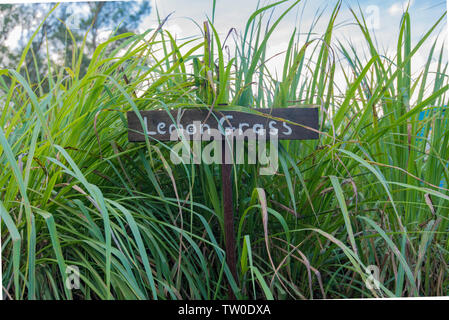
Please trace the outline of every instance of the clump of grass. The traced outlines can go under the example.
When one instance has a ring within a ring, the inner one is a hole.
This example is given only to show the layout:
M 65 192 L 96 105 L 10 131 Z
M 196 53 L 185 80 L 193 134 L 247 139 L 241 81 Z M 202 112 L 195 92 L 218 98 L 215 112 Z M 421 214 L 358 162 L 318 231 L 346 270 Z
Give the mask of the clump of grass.
M 226 299 L 229 284 L 238 299 L 279 299 L 447 295 L 448 221 L 448 181 L 447 64 L 443 59 L 444 47 L 432 46 L 422 72 L 416 78 L 410 73 L 414 57 L 445 18 L 445 13 L 413 48 L 411 42 L 411 24 L 408 11 L 402 16 L 395 57 L 385 57 L 377 49 L 361 13 L 351 12 L 364 38 L 370 56 L 358 57 L 354 48 L 332 39 L 340 3 L 331 12 L 325 34 L 315 37 L 311 29 L 302 48 L 294 30 L 287 48 L 281 80 L 273 78 L 266 65 L 267 41 L 284 15 L 301 1 L 292 2 L 284 14 L 265 28 L 264 15 L 285 1 L 259 8 L 250 18 L 231 59 L 225 58 L 223 43 L 211 22 L 204 23 L 203 36 L 179 43 L 162 25 L 141 35 L 127 34 L 115 35 L 97 48 L 85 75 L 79 74 L 83 50 L 77 50 L 68 66 L 51 65 L 38 83 L 28 83 L 23 62 L 28 53 L 28 45 L 16 70 L 0 70 L 2 111 L 0 122 L 0 203 L 4 294 L 11 299 Z M 219 165 L 169 165 L 170 144 L 149 142 L 138 146 L 127 142 L 125 111 L 193 106 L 213 108 L 284 107 L 297 102 L 320 106 L 320 141 L 282 142 L 279 148 L 280 173 L 272 177 L 259 176 L 257 165 L 234 166 L 234 183 L 239 269 L 239 277 L 235 282 L 225 262 Z M 366 288 L 366 266 L 378 265 L 382 282 L 378 290 Z M 81 288 L 73 291 L 66 289 L 68 264 L 80 269 Z M 350 65 L 350 74 L 334 57 L 339 51 Z M 114 52 L 106 51 L 110 43 L 125 39 Z M 346 85 L 335 81 L 336 72 L 344 72 Z M 436 69 L 430 68 L 433 57 L 439 59 Z

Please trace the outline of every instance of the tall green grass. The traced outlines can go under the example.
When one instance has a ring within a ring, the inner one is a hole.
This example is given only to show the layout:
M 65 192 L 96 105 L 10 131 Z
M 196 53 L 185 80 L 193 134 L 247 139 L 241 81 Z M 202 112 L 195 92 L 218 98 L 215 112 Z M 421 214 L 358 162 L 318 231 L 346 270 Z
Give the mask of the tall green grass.
M 0 70 L 1 109 L 0 126 L 0 202 L 4 295 L 10 299 L 220 299 L 228 297 L 228 283 L 238 299 L 296 299 L 364 297 L 448 295 L 448 161 L 447 62 L 443 59 L 445 47 L 430 46 L 430 51 L 421 52 L 438 27 L 445 22 L 445 13 L 413 47 L 410 14 L 404 13 L 397 35 L 396 56 L 388 57 L 378 49 L 361 13 L 352 10 L 353 18 L 365 40 L 367 56 L 358 56 L 356 48 L 333 38 L 341 3 L 337 4 L 329 16 L 325 34 L 315 36 L 311 27 L 301 47 L 297 30 L 293 29 L 279 80 L 267 68 L 267 44 L 284 16 L 302 3 L 284 0 L 258 9 L 249 18 L 241 37 L 235 37 L 235 50 L 229 59 L 225 53 L 224 42 L 210 20 L 202 25 L 202 36 L 179 42 L 165 28 L 162 18 L 160 28 L 141 34 L 116 34 L 97 48 L 85 75 L 79 76 L 84 43 L 78 44 L 67 66 L 49 64 L 48 73 L 40 75 L 40 83 L 29 83 L 24 58 L 31 53 L 28 45 L 16 70 Z M 127 143 L 126 111 L 190 106 L 214 108 L 283 107 L 300 104 L 320 108 L 320 139 L 316 141 L 287 141 L 279 144 L 279 172 L 273 176 L 261 176 L 257 165 L 234 165 L 233 176 L 238 252 L 238 278 L 235 282 L 225 261 L 220 167 L 216 165 L 172 165 L 169 159 L 171 145 L 149 141 L 141 145 Z M 67 265 L 74 265 L 80 268 L 81 289 L 69 291 L 65 286 Z M 364 268 L 373 264 L 381 268 L 381 289 L 371 291 L 364 283 L 369 277 Z M 429 58 L 418 76 L 410 72 L 417 51 Z M 284 4 L 288 6 L 277 20 L 266 20 L 272 9 Z M 108 44 L 125 38 L 120 47 L 109 53 Z M 344 74 L 345 85 L 334 80 L 338 71 Z M 334 57 L 341 54 L 346 63 Z M 430 62 L 437 58 L 436 68 Z

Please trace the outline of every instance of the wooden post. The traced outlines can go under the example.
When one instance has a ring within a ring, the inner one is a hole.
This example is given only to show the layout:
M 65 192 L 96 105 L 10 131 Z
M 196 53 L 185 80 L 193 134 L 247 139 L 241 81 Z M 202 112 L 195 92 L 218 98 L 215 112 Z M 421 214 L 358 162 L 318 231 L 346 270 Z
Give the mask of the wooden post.
M 201 135 L 197 136 L 196 132 L 201 132 L 203 127 L 211 129 L 223 129 L 223 123 L 229 128 L 236 128 L 257 131 L 263 127 L 267 130 L 276 129 L 278 140 L 297 140 L 318 139 L 318 108 L 302 108 L 296 107 L 292 108 L 254 109 L 253 112 L 244 112 L 229 110 L 214 111 L 214 116 L 210 116 L 210 109 L 186 108 L 180 113 L 181 109 L 167 111 L 163 110 L 140 111 L 140 117 L 133 111 L 128 111 L 128 141 L 133 142 L 144 142 L 146 136 L 151 139 L 162 141 L 173 141 L 171 135 L 173 128 L 178 127 L 185 128 L 190 140 L 202 140 Z M 231 144 L 223 137 L 222 142 L 222 162 L 221 166 L 223 203 L 223 210 L 226 263 L 234 279 L 238 284 L 236 252 L 236 243 L 234 227 L 233 198 L 231 178 L 232 172 L 232 161 L 226 161 L 232 159 Z M 228 299 L 236 299 L 228 281 Z M 194 127 L 196 122 L 201 124 L 197 131 Z M 177 119 L 176 127 L 173 119 Z
M 232 175 L 232 164 L 226 162 L 226 150 L 228 150 L 231 157 L 230 149 L 225 139 L 222 142 L 222 162 L 221 166 L 222 170 L 222 187 L 223 197 L 224 219 L 225 253 L 226 251 L 226 262 L 236 283 L 237 281 L 236 258 L 236 250 L 234 225 L 233 201 L 231 175 Z M 228 298 L 231 300 L 236 300 L 235 296 L 229 282 L 228 284 Z

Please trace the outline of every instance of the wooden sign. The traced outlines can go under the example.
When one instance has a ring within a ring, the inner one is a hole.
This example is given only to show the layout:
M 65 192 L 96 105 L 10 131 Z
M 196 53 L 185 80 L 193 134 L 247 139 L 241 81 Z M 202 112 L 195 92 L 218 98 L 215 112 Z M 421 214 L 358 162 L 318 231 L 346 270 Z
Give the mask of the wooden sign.
M 234 224 L 232 185 L 231 181 L 232 171 L 232 165 L 225 162 L 225 149 L 230 147 L 223 141 L 231 135 L 237 139 L 261 137 L 271 138 L 276 137 L 280 140 L 295 140 L 318 139 L 318 108 L 277 108 L 275 109 L 252 109 L 260 114 L 247 113 L 236 111 L 216 111 L 210 112 L 206 109 L 186 109 L 170 110 L 140 111 L 142 122 L 136 113 L 132 111 L 127 113 L 128 121 L 128 138 L 130 142 L 144 142 L 146 134 L 151 140 L 168 141 L 178 140 L 180 129 L 185 138 L 192 140 L 210 140 L 203 137 L 211 137 L 210 133 L 213 132 L 213 140 L 223 140 L 222 147 L 222 178 L 224 225 L 226 260 L 234 280 L 238 279 L 236 264 L 236 252 Z M 235 299 L 234 295 L 229 284 L 229 299 Z
M 261 115 L 236 111 L 214 111 L 210 113 L 208 109 L 182 109 L 166 111 L 167 110 L 142 111 L 140 112 L 145 128 L 143 128 L 137 114 L 133 111 L 127 112 L 128 122 L 128 138 L 130 142 L 145 142 L 145 132 L 151 140 L 170 141 L 173 132 L 179 129 L 184 130 L 184 134 L 189 136 L 189 140 L 203 140 L 202 136 L 209 133 L 213 129 L 220 131 L 222 135 L 213 138 L 221 140 L 226 135 L 232 133 L 236 139 L 251 136 L 247 133 L 261 134 L 265 133 L 268 139 L 270 135 L 277 135 L 278 140 L 295 140 L 318 139 L 318 125 L 318 108 L 298 108 L 254 109 L 252 110 L 266 115 Z

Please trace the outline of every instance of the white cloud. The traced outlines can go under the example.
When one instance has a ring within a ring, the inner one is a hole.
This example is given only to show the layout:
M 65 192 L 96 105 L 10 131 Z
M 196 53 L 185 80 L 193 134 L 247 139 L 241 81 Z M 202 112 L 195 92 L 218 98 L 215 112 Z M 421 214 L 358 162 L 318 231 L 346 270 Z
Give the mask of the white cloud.
M 407 8 L 412 6 L 414 1 L 412 0 L 409 1 L 399 2 L 393 4 L 388 10 L 389 14 L 393 16 L 402 15 L 402 14 Z
M 9 49 L 14 50 L 18 48 L 19 46 L 19 41 L 17 41 L 21 38 L 22 32 L 22 28 L 20 25 L 16 25 L 10 32 L 5 42 L 6 45 Z

